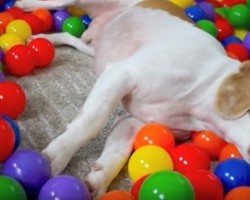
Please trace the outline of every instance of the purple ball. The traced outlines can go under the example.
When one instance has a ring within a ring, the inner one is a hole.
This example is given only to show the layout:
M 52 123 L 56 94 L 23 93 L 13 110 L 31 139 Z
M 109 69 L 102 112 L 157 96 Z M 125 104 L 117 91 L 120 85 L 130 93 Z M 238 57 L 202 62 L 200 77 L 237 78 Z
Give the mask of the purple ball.
M 215 15 L 215 9 L 210 3 L 204 2 L 200 2 L 202 3 L 198 3 L 198 6 L 204 11 L 206 18 L 207 19 L 213 21 L 214 21 Z
M 39 194 L 38 200 L 91 200 L 91 198 L 90 194 L 86 185 L 79 180 L 79 179 L 72 176 L 66 175 L 59 175 L 48 180 L 44 185 L 41 190 Z
M 17 180 L 23 187 L 28 197 L 32 198 L 36 198 L 38 195 L 42 187 L 45 183 L 51 176 L 51 170 L 49 162 L 41 153 L 33 150 L 25 149 L 23 150 L 18 150 L 11 155 L 4 164 L 3 167 L 2 174 L 13 178 Z
M 53 15 L 54 23 L 54 28 L 55 30 L 60 32 L 61 30 L 62 32 L 62 26 L 65 20 L 69 17 L 70 17 L 70 14 L 66 11 L 62 10 L 58 10 L 60 11 L 56 11 Z
M 250 33 L 247 33 L 243 40 L 243 44 L 248 50 L 249 52 L 250 50 Z
M 0 50 L 0 62 L 2 62 L 4 58 L 4 53 L 1 47 Z

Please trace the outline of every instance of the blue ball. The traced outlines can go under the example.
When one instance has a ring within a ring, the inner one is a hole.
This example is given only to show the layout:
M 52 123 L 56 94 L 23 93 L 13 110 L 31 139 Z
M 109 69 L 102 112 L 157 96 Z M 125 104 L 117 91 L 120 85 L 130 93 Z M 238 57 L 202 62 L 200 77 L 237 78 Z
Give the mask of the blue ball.
M 196 5 L 195 6 L 191 6 L 185 9 L 185 12 L 187 16 L 195 22 L 197 22 L 198 21 L 206 18 L 206 15 L 203 9 L 200 7 Z
M 227 193 L 233 189 L 240 186 L 250 186 L 250 165 L 244 160 L 236 158 L 232 158 L 222 162 L 215 168 L 214 173 L 221 181 L 223 185 L 224 189 L 224 192 Z
M 233 43 L 240 43 L 241 45 L 242 41 L 240 38 L 239 38 L 235 36 L 230 36 L 228 37 L 221 42 L 224 47 L 225 47 L 230 44 Z
M 87 26 L 85 27 L 88 27 L 92 20 L 91 19 L 88 15 L 82 15 L 84 16 L 80 17 L 81 21 Z
M 0 11 L 4 11 L 14 6 L 15 2 L 15 0 L 4 0 L 0 7 Z
M 0 117 L 4 119 L 11 127 L 14 132 L 15 136 L 15 142 L 13 151 L 15 151 L 19 146 L 21 142 L 21 137 L 20 130 L 18 125 L 15 121 L 8 117 L 4 115 L 0 115 Z

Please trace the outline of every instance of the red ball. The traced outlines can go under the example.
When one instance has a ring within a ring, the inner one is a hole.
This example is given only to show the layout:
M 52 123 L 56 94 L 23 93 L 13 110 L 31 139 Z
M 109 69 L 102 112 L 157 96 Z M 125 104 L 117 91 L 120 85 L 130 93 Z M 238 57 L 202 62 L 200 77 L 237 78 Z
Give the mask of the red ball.
M 32 72 L 35 67 L 36 59 L 36 55 L 34 55 L 34 52 L 28 47 L 24 45 L 16 45 L 7 51 L 7 52 L 4 59 L 5 65 L 6 70 L 13 75 L 18 76 L 23 76 L 28 74 Z
M 156 145 L 160 147 L 161 147 L 167 151 L 168 151 L 174 148 L 175 146 L 175 139 L 170 129 L 163 125 L 155 123 L 151 123 L 147 124 L 140 129 L 136 135 L 134 141 L 134 148 L 135 150 L 143 146 L 148 145 Z
M 141 186 L 146 178 L 149 176 L 147 175 L 145 176 L 143 176 L 140 178 L 135 182 L 134 183 L 132 186 L 131 190 L 131 194 L 136 198 L 134 199 L 138 199 L 139 197 L 139 193 Z
M 44 38 L 37 38 L 28 43 L 28 47 L 34 51 L 37 56 L 36 55 L 37 60 L 36 67 L 43 68 L 47 67 L 52 61 L 54 58 L 55 54 L 55 50 L 53 44 L 48 40 Z
M 24 15 L 19 19 L 21 19 L 27 22 L 31 28 L 32 32 L 32 34 L 36 35 L 37 34 L 41 33 L 42 31 L 42 23 L 40 19 L 35 15 L 30 13 Z
M 11 118 L 15 119 L 22 114 L 25 108 L 26 104 L 26 96 L 23 90 L 20 85 L 14 82 L 10 81 L 0 82 L 0 114 L 5 115 Z
M 4 161 L 10 156 L 13 151 L 15 142 L 15 136 L 12 128 L 11 127 L 4 119 L 0 118 L 0 163 Z
M 221 183 L 219 178 L 211 172 L 207 170 L 197 169 L 199 170 L 192 170 L 188 171 L 185 175 L 189 180 L 191 183 L 194 189 L 196 198 L 194 199 L 199 200 L 223 200 L 224 192 L 222 183 Z
M 193 133 L 191 138 L 193 143 L 198 147 L 206 152 L 209 156 L 211 160 L 218 160 L 220 153 L 223 148 L 227 143 L 221 138 L 211 131 L 198 131 L 200 132 L 195 132 Z
M 21 9 L 17 7 L 11 7 L 7 9 L 6 12 L 10 13 L 15 19 L 20 19 L 24 14 L 25 16 L 25 12 Z
M 179 145 L 172 150 L 171 149 L 170 154 L 174 164 L 174 170 L 183 174 L 185 174 L 188 170 L 197 169 L 204 169 L 209 170 L 210 168 L 210 160 L 208 154 L 206 153 L 195 145 L 190 143 L 185 143 L 180 145 Z
M 246 0 L 223 0 L 222 3 L 223 7 L 232 7 L 238 4 L 245 4 L 246 2 Z
M 218 31 L 217 38 L 217 39 L 221 41 L 230 36 L 233 35 L 234 30 L 233 29 L 233 28 L 229 23 L 227 20 L 223 19 L 219 19 L 214 22 L 216 23 L 214 23 Z
M 244 45 L 239 43 L 231 43 L 227 45 L 225 49 L 226 49 L 226 50 L 229 55 L 229 52 L 237 56 L 238 60 L 242 62 L 248 60 L 249 55 L 248 52 L 248 51 Z

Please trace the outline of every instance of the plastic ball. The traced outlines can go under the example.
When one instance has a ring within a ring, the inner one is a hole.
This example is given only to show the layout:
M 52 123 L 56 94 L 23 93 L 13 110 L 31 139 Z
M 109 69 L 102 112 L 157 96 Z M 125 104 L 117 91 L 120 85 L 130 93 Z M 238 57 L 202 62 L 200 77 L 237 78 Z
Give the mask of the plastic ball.
M 197 26 L 201 29 L 203 30 L 214 37 L 217 37 L 218 32 L 216 27 L 214 23 L 208 20 L 204 19 L 205 20 L 200 20 L 197 22 Z
M 69 6 L 67 9 L 67 12 L 72 16 L 79 17 L 85 14 L 85 11 L 82 9 L 78 7 L 80 6 L 71 5 L 73 6 Z
M 194 6 L 188 7 L 186 10 L 185 8 L 185 12 L 187 16 L 195 22 L 199 21 L 200 20 L 205 19 L 205 13 L 202 8 L 196 5 Z
M 65 20 L 70 17 L 70 14 L 66 11 L 62 10 L 58 10 L 60 11 L 56 11 L 53 15 L 54 21 L 54 29 L 57 31 L 62 31 L 62 26 Z
M 241 44 L 242 42 L 243 41 L 239 38 L 235 36 L 230 36 L 228 37 L 221 42 L 224 47 L 232 43 L 237 43 Z
M 139 194 L 139 200 L 158 200 L 160 199 L 165 200 L 169 199 L 174 200 L 195 200 L 195 196 L 193 188 L 191 184 L 186 177 L 185 177 L 179 173 L 174 171 L 161 171 L 150 175 L 151 176 L 147 177 L 141 187 Z
M 21 9 L 18 7 L 13 6 L 13 7 L 7 9 L 5 12 L 9 13 L 16 19 L 20 19 L 24 14 L 25 16 L 25 12 Z
M 225 39 L 230 36 L 232 36 L 234 31 L 232 26 L 230 25 L 226 19 L 218 19 L 220 20 L 216 20 L 214 24 L 215 24 L 216 27 L 218 32 L 217 37 L 217 39 L 221 41 Z
M 128 192 L 119 190 L 115 190 L 110 192 L 109 192 L 100 197 L 98 200 L 137 200 Z
M 92 20 L 88 15 L 84 15 L 80 17 L 81 21 L 85 24 L 86 28 L 88 28 Z
M 15 82 L 10 81 L 0 82 L 0 114 L 5 115 L 13 119 L 15 119 L 22 114 L 25 108 L 26 104 L 26 96 L 23 90 L 19 84 Z
M 4 50 L 2 51 L 6 52 L 11 48 L 16 45 L 23 44 L 24 46 L 24 41 L 19 37 L 16 35 L 8 33 L 6 33 L 1 36 L 0 37 L 0 47 Z
M 210 168 L 210 160 L 208 154 L 206 153 L 195 145 L 190 143 L 183 143 L 185 144 L 181 144 L 176 147 L 171 151 L 170 152 L 174 165 L 174 170 L 184 174 L 189 170 L 198 169 L 202 169 L 209 170 Z
M 28 13 L 19 18 L 27 22 L 29 25 L 31 29 L 33 35 L 34 35 L 38 34 L 42 32 L 42 21 L 35 15 L 31 13 Z
M 231 52 L 237 56 L 238 60 L 242 62 L 248 60 L 249 56 L 247 48 L 246 47 L 245 48 L 243 44 L 235 43 L 231 43 L 229 44 L 225 47 L 225 48 L 227 52 Z
M 219 162 L 223 162 L 225 160 L 232 158 L 237 158 L 241 159 L 243 158 L 242 156 L 235 145 L 233 144 L 228 144 L 225 146 L 224 147 L 220 153 L 219 158 Z
M 0 199 L 3 200 L 27 200 L 27 198 L 25 192 L 23 188 L 16 180 L 6 176 L 2 176 L 1 174 L 0 179 Z
M 128 170 L 130 178 L 134 181 L 135 181 L 142 177 L 143 176 L 159 171 L 164 170 L 172 170 L 173 168 L 173 164 L 172 160 L 170 156 L 165 150 L 160 147 L 153 145 L 148 145 L 143 147 L 142 147 L 135 151 L 130 158 L 128 164 Z
M 10 156 L 13 151 L 15 142 L 15 136 L 13 131 L 10 125 L 4 119 L 0 118 L 0 163 L 4 161 Z
M 168 0 L 181 8 L 185 9 L 186 8 L 194 4 L 194 0 Z
M 141 186 L 146 178 L 149 176 L 147 175 L 145 176 L 144 176 L 140 178 L 136 181 L 134 183 L 132 186 L 130 193 L 131 191 L 131 194 L 136 198 L 134 199 L 138 199 L 139 195 L 139 193 Z
M 36 54 L 36 58 L 37 62 L 36 63 L 36 67 L 43 68 L 47 67 L 52 61 L 54 58 L 55 54 L 55 50 L 53 44 L 48 40 L 44 38 L 38 38 L 34 39 L 27 44 L 30 49 Z
M 15 179 L 22 185 L 25 190 L 28 197 L 31 198 L 37 197 L 43 185 L 47 182 L 50 177 L 51 179 L 51 170 L 49 162 L 42 154 L 36 151 L 27 149 L 22 149 L 24 150 L 18 150 L 13 153 L 6 161 L 3 166 L 3 170 L 2 173 L 3 175 L 11 177 Z
M 250 194 L 250 187 L 244 186 L 240 186 L 242 187 L 238 187 L 232 190 L 225 196 L 224 200 L 249 200 Z
M 218 177 L 214 175 L 211 171 L 198 169 L 199 170 L 189 170 L 185 175 L 185 176 L 191 183 L 193 187 L 195 192 L 196 200 L 223 200 L 224 194 L 223 186 Z
M 201 2 L 197 4 L 204 12 L 205 14 L 205 18 L 209 20 L 214 21 L 215 17 L 215 10 L 213 6 L 209 3 L 205 2 Z
M 53 25 L 53 17 L 52 15 L 48 10 L 44 9 L 37 9 L 33 11 L 32 10 L 32 14 L 36 15 L 41 21 L 41 27 L 42 32 L 47 32 L 52 29 Z
M 205 151 L 209 156 L 211 160 L 218 160 L 221 150 L 225 147 L 226 143 L 224 140 L 211 131 L 202 131 L 198 132 L 194 132 L 192 135 L 192 142 L 201 149 Z
M 175 139 L 170 129 L 163 125 L 155 123 L 151 123 L 147 124 L 140 129 L 136 135 L 134 141 L 134 148 L 135 150 L 138 149 L 143 146 L 148 145 L 155 145 L 161 147 L 167 151 L 168 151 L 174 148 L 175 146 Z
M 28 46 L 24 45 L 15 45 L 6 53 L 4 61 L 5 61 L 5 66 L 7 71 L 13 75 L 18 76 L 22 76 L 30 74 L 34 69 L 35 68 L 36 60 L 36 56 L 34 53 Z
M 248 32 L 246 31 L 248 30 L 242 29 L 234 29 L 234 35 L 242 40 L 244 39 Z
M 244 27 L 248 22 L 248 20 L 250 16 L 249 11 L 247 7 L 248 6 L 242 5 L 244 4 L 240 4 L 232 7 L 229 12 L 227 18 L 230 24 L 235 28 Z
M 75 177 L 67 175 L 60 175 L 52 178 L 47 181 L 42 187 L 38 197 L 38 200 L 66 200 L 72 199 L 73 200 L 91 200 L 90 194 L 87 187 L 82 181 Z
M 2 49 L 1 47 L 0 49 L 0 61 L 1 63 L 4 59 L 5 55 L 3 50 Z M 1 69 L 0 71 L 2 71 Z
M 15 19 L 12 15 L 13 14 L 11 14 L 7 12 L 0 12 L 0 25 L 5 29 L 8 24 Z
M 80 18 L 76 17 L 71 17 L 67 18 L 64 22 L 62 27 L 62 31 L 65 32 L 69 33 L 74 36 L 77 37 L 81 37 L 81 36 L 86 29 L 86 27 L 84 23 L 82 22 Z
M 228 11 L 229 11 L 227 7 L 218 7 L 220 8 L 215 8 L 215 11 L 217 15 L 221 16 L 221 17 L 226 19 L 228 15 Z
M 5 81 L 5 78 L 3 73 L 1 71 L 0 73 L 0 83 Z
M 0 9 L 2 11 L 4 11 L 12 7 L 13 5 L 14 7 L 15 1 L 16 0 L 6 0 L 1 4 Z
M 21 142 L 21 136 L 19 127 L 17 123 L 12 119 L 4 115 L 0 115 L 0 118 L 4 119 L 11 127 L 14 132 L 15 140 L 13 151 L 14 152 L 19 146 Z
M 231 190 L 237 187 L 242 186 L 250 186 L 250 165 L 245 161 L 241 159 L 236 158 L 232 158 L 222 162 L 217 165 L 214 171 L 215 175 L 220 179 L 222 183 L 224 188 L 224 192 L 227 193 Z
M 250 53 L 250 32 L 246 34 L 243 40 L 243 42 L 244 48 L 245 46 Z

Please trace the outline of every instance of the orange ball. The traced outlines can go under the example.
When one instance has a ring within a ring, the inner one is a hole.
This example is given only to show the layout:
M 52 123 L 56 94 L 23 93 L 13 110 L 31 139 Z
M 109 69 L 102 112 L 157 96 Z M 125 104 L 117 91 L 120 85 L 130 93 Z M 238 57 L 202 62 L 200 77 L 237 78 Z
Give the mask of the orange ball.
M 240 186 L 242 187 L 237 187 L 232 190 L 225 196 L 224 200 L 249 200 L 250 198 L 250 187 L 244 186 Z
M 199 132 L 195 132 L 193 133 L 191 138 L 193 143 L 201 149 L 205 151 L 209 156 L 211 160 L 218 160 L 219 158 L 220 153 L 224 147 L 227 143 L 222 139 L 214 133 L 211 131 L 201 131 Z
M 235 145 L 231 144 L 226 144 L 228 145 L 225 145 L 221 152 L 219 156 L 219 162 L 221 162 L 228 159 L 233 158 L 238 158 L 242 159 L 243 158 L 242 156 Z
M 119 190 L 116 190 L 109 192 L 105 194 L 97 200 L 137 200 L 128 192 Z
M 5 29 L 8 24 L 15 19 L 10 13 L 6 12 L 0 12 L 0 25 Z
M 136 135 L 134 141 L 134 149 L 136 150 L 143 146 L 148 145 L 155 145 L 161 147 L 167 151 L 168 151 L 174 148 L 175 146 L 175 139 L 170 129 L 163 125 L 155 123 L 149 123 L 142 127 Z
M 31 13 L 35 15 L 41 20 L 42 32 L 48 32 L 50 29 L 51 31 L 51 29 L 53 25 L 53 18 L 51 14 L 48 10 L 44 9 L 37 9 L 35 10 Z

